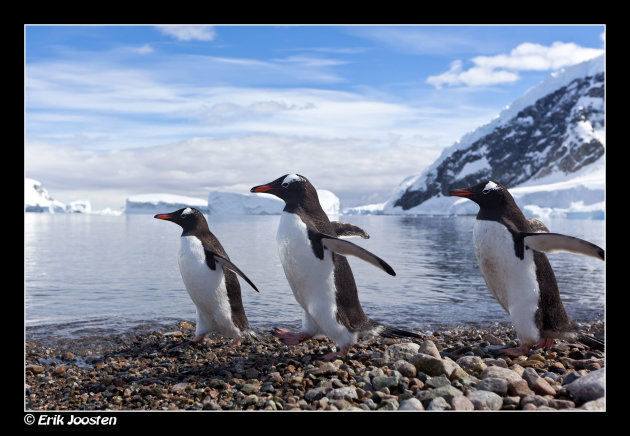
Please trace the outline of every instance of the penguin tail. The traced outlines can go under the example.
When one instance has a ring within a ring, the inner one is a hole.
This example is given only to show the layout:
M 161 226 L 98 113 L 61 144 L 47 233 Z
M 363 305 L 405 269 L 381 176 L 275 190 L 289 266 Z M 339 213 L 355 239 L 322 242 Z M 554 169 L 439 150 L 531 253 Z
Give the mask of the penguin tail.
M 605 347 L 605 341 L 592 335 L 583 333 L 578 333 L 576 340 L 580 343 L 590 348 L 595 350 L 604 351 Z
M 410 337 L 420 339 L 424 339 L 422 336 L 412 332 L 383 325 L 381 329 L 378 334 L 383 337 L 390 338 L 399 338 Z

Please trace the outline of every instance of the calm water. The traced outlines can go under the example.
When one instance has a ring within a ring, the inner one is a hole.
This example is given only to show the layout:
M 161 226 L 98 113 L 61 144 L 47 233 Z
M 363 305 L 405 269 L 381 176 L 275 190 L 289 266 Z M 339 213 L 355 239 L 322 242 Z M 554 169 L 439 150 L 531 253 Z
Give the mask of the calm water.
M 169 325 L 178 320 L 195 320 L 195 309 L 182 283 L 177 264 L 177 253 L 181 228 L 173 223 L 157 220 L 150 215 L 101 216 L 78 214 L 46 214 L 26 213 L 25 218 L 25 330 L 28 337 L 62 336 L 81 337 L 124 331 L 141 326 Z M 349 258 L 359 290 L 360 299 L 367 314 L 373 318 L 400 327 L 428 328 L 439 325 L 479 325 L 510 320 L 487 290 L 475 258 L 472 243 L 473 217 L 342 216 L 338 220 L 355 223 L 372 235 L 368 240 L 353 238 L 355 242 L 385 259 L 397 272 L 395 278 L 356 258 Z M 258 287 L 260 294 L 241 281 L 244 306 L 251 325 L 258 330 L 280 326 L 296 328 L 300 326 L 301 310 L 286 282 L 274 240 L 280 216 L 208 216 L 210 228 L 220 240 L 234 263 L 239 266 Z M 605 302 L 605 263 L 595 259 L 564 253 L 555 253 L 548 256 L 556 273 L 565 307 L 570 316 L 579 321 L 603 319 Z M 605 221 L 553 219 L 546 222 L 550 230 L 586 239 L 605 248 Z

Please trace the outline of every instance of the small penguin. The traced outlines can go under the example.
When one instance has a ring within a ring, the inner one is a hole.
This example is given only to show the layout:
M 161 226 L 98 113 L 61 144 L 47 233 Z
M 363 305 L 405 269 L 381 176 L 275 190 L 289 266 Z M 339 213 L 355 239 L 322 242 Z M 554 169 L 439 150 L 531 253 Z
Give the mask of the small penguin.
M 493 296 L 509 314 L 520 342 L 520 346 L 503 350 L 507 354 L 514 357 L 524 354 L 534 345 L 548 349 L 553 345 L 554 338 L 576 340 L 594 348 L 603 349 L 603 342 L 597 338 L 578 332 L 576 324 L 568 316 L 561 301 L 555 275 L 544 252 L 564 251 L 590 256 L 604 260 L 605 254 L 603 249 L 585 240 L 552 232 L 539 220 L 526 218 L 505 186 L 493 181 L 485 181 L 471 187 L 451 191 L 450 195 L 470 199 L 480 206 L 473 228 L 473 238 L 475 253 L 486 283 Z
M 285 274 L 296 299 L 303 309 L 302 333 L 295 333 L 277 328 L 275 334 L 287 344 L 294 344 L 317 335 L 326 335 L 341 347 L 339 351 L 326 354 L 322 359 L 330 360 L 337 355 L 345 355 L 353 344 L 360 338 L 379 335 L 386 337 L 422 337 L 413 333 L 389 327 L 367 317 L 360 304 L 353 273 L 345 256 L 352 255 L 372 264 L 394 277 L 395 272 L 385 261 L 359 246 L 340 238 L 358 236 L 365 238 L 369 237 L 362 229 L 347 223 L 331 222 L 319 203 L 316 190 L 305 177 L 297 174 L 287 174 L 269 183 L 251 188 L 251 192 L 273 194 L 286 202 L 282 213 L 277 234 L 279 253 Z
M 190 342 L 195 343 L 201 342 L 207 333 L 214 332 L 234 340 L 227 346 L 236 347 L 241 343 L 241 338 L 246 336 L 256 338 L 254 331 L 250 328 L 242 303 L 240 285 L 236 275 L 241 276 L 252 288 L 258 292 L 257 288 L 243 272 L 231 262 L 220 242 L 210 230 L 203 214 L 198 209 L 187 207 L 168 214 L 157 214 L 153 218 L 175 222 L 183 228 L 178 256 L 179 269 L 185 286 L 196 308 L 196 329 L 195 336 Z

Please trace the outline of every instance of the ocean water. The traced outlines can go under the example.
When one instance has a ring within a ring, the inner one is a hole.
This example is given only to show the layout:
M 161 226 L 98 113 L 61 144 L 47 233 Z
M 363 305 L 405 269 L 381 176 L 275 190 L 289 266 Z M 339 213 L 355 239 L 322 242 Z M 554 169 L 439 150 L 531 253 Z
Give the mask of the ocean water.
M 123 332 L 136 328 L 166 326 L 180 320 L 195 321 L 195 309 L 183 285 L 177 263 L 177 253 L 181 228 L 173 223 L 154 219 L 152 215 L 103 216 L 79 214 L 47 214 L 25 213 L 24 232 L 24 302 L 25 334 L 27 338 L 60 337 L 77 338 Z M 487 289 L 476 260 L 472 244 L 473 216 L 342 216 L 334 218 L 360 226 L 370 234 L 370 239 L 352 238 L 354 242 L 380 256 L 398 273 L 393 277 L 358 259 L 349 257 L 364 310 L 370 317 L 396 327 L 427 329 L 443 326 L 476 326 L 499 322 L 509 322 L 509 318 Z M 232 260 L 258 286 L 259 294 L 241 280 L 241 291 L 246 314 L 254 330 L 266 330 L 274 327 L 297 328 L 301 325 L 301 308 L 294 298 L 282 271 L 275 240 L 279 216 L 213 216 L 207 216 L 211 231 L 218 237 Z M 577 321 L 603 320 L 606 294 L 605 263 L 596 259 L 567 253 L 548 254 L 559 283 L 561 296 L 568 314 Z M 605 248 L 605 224 L 604 220 L 555 219 L 545 222 L 551 231 L 577 236 Z

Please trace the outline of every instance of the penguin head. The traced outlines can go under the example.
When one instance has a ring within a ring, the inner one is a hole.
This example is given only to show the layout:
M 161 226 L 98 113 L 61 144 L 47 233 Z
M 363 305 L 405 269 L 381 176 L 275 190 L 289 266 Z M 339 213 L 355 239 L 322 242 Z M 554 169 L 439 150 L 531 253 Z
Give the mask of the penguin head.
M 186 207 L 170 213 L 164 214 L 158 214 L 154 216 L 154 218 L 173 222 L 181 226 L 185 233 L 196 228 L 200 225 L 205 225 L 207 228 L 207 222 L 202 212 L 195 208 L 190 207 Z
M 501 208 L 514 201 L 511 195 L 505 186 L 490 180 L 487 180 L 470 187 L 461 189 L 457 189 L 450 192 L 450 196 L 455 196 L 467 198 L 475 202 L 481 207 L 489 209 L 496 209 Z
M 287 205 L 295 205 L 299 203 L 308 195 L 314 195 L 316 199 L 317 197 L 316 191 L 309 181 L 305 177 L 298 174 L 287 174 L 271 182 L 263 185 L 259 185 L 251 188 L 250 192 L 257 193 L 265 193 L 274 195 L 284 200 Z

